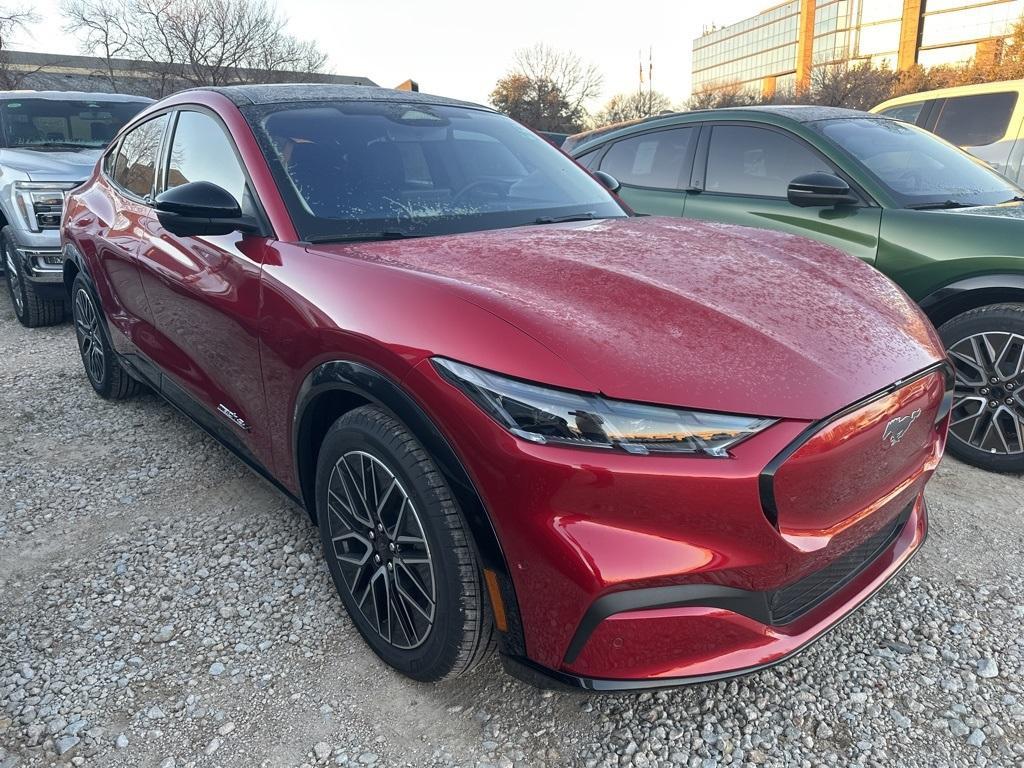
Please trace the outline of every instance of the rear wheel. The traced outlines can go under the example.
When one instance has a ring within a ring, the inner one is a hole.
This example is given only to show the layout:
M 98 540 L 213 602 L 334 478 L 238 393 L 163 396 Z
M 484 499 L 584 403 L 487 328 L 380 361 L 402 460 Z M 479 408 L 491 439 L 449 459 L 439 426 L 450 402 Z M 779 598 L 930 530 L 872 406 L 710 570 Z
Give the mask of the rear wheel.
M 83 275 L 79 274 L 74 281 L 72 291 L 72 312 L 79 349 L 87 377 L 94 390 L 103 398 L 116 400 L 130 397 L 140 392 L 143 386 L 125 371 L 108 341 L 98 300 Z
M 4 264 L 4 275 L 17 319 L 26 327 L 38 327 L 59 324 L 65 319 L 66 305 L 64 299 L 41 296 L 34 283 L 28 280 L 21 265 L 20 260 L 6 235 L 0 235 L 0 248 Z
M 956 370 L 956 379 L 948 445 L 949 452 L 964 461 L 988 470 L 1004 472 L 1024 472 L 1024 304 L 999 304 L 974 309 L 957 316 L 940 327 L 939 331 Z
M 332 425 L 322 444 L 317 466 L 316 501 L 322 543 L 336 589 L 361 635 L 383 661 L 415 680 L 434 681 L 457 676 L 474 667 L 491 647 L 492 621 L 485 598 L 479 569 L 462 516 L 442 475 L 416 438 L 395 418 L 378 407 L 364 406 L 345 414 Z

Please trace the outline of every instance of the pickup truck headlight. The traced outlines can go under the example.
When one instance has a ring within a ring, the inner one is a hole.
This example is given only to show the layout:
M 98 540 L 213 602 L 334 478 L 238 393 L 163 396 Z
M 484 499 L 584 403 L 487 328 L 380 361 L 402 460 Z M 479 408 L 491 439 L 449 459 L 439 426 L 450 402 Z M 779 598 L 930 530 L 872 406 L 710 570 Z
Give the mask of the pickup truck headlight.
M 18 180 L 14 182 L 12 189 L 13 200 L 28 230 L 34 232 L 59 228 L 63 209 L 65 192 L 78 185 L 74 182 L 35 182 Z
M 773 424 L 775 419 L 752 416 L 723 414 L 640 404 L 608 399 L 595 394 L 555 389 L 510 378 L 443 358 L 432 358 L 435 368 L 447 380 L 461 390 L 486 412 L 514 435 L 536 443 L 549 443 L 623 450 L 635 454 L 663 453 L 670 454 L 694 454 L 727 458 L 729 448 Z

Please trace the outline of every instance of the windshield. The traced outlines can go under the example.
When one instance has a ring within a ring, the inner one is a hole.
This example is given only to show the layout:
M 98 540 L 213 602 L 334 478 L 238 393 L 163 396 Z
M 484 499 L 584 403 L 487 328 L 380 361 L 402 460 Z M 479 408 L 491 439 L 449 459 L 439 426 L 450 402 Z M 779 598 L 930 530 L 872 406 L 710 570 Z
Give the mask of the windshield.
M 301 238 L 312 241 L 366 237 L 392 237 L 434 235 L 543 223 L 553 219 L 618 217 L 626 215 L 609 193 L 551 144 L 507 117 L 481 109 L 413 103 L 363 101 L 274 105 L 244 108 L 267 156 Z
M 51 149 L 104 148 L 124 124 L 149 103 L 141 101 L 86 101 L 31 98 L 0 100 L 0 120 L 2 124 L 4 146 L 10 148 Z
M 918 127 L 889 119 L 864 119 L 817 120 L 813 126 L 859 162 L 896 197 L 902 207 L 954 207 L 962 205 L 988 205 L 1002 203 L 1024 194 L 1021 190 L 981 161 Z

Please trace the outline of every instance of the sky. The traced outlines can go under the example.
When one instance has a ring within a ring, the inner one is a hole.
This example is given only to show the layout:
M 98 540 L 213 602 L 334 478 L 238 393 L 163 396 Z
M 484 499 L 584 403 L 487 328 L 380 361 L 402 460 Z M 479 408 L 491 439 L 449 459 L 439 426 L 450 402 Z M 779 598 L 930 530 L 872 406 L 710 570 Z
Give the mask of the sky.
M 638 83 L 640 50 L 646 67 L 648 49 L 653 49 L 654 87 L 678 104 L 690 95 L 691 42 L 708 25 L 733 23 L 774 5 L 778 0 L 633 0 L 627 3 L 613 2 L 568 3 L 549 0 L 511 0 L 500 5 L 490 0 L 278 0 L 278 7 L 288 20 L 288 31 L 297 37 L 316 40 L 329 56 L 328 68 L 336 74 L 365 76 L 383 86 L 394 86 L 409 78 L 416 80 L 423 91 L 485 104 L 496 82 L 511 67 L 515 50 L 541 42 L 574 53 L 598 67 L 604 77 L 603 93 L 591 109 L 596 109 L 615 93 L 635 91 Z M 70 54 L 82 53 L 75 39 L 63 31 L 58 0 L 37 0 L 31 4 L 43 20 L 11 43 L 11 49 Z

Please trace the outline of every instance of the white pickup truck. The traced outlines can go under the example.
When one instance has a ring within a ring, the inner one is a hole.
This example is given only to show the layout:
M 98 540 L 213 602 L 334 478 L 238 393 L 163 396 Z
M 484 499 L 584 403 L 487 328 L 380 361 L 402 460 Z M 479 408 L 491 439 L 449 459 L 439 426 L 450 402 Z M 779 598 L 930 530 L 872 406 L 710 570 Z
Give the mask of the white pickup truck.
M 88 178 L 98 157 L 124 123 L 152 101 L 146 97 L 101 93 L 29 91 L 0 91 L 0 260 L 18 321 L 29 328 L 63 322 L 67 295 L 63 284 L 59 229 L 65 194 Z

